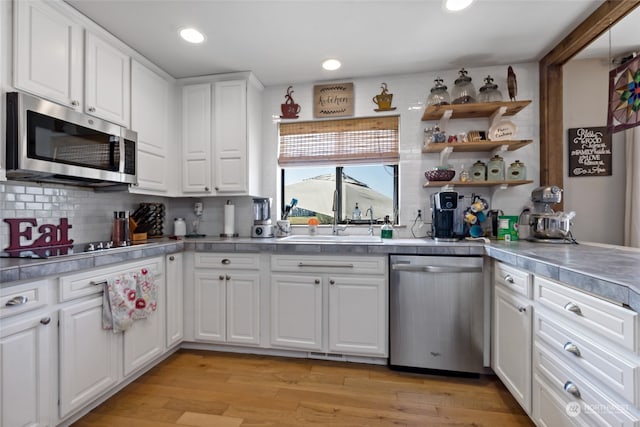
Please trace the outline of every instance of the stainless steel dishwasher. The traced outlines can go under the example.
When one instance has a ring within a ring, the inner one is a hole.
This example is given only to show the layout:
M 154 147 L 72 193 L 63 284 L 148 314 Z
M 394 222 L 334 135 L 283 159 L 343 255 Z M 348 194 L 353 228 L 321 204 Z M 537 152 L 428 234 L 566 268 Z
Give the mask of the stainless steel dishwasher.
M 488 366 L 488 310 L 484 306 L 488 299 L 488 287 L 484 278 L 482 257 L 390 255 L 390 367 L 398 369 L 416 368 L 464 373 L 483 373 L 485 362 Z

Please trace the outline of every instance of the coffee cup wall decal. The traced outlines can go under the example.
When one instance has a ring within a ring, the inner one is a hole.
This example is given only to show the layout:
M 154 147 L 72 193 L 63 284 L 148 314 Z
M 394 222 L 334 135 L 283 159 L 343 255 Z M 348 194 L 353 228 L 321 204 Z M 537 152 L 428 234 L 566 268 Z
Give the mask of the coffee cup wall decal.
M 395 107 L 391 107 L 393 96 L 393 94 L 388 92 L 387 84 L 383 82 L 381 88 L 382 89 L 381 93 L 373 97 L 373 102 L 379 107 L 373 111 L 391 111 L 396 109 Z
M 285 103 L 281 104 L 281 111 L 282 115 L 279 117 L 286 119 L 293 119 L 298 118 L 298 115 L 301 109 L 300 105 L 296 103 L 293 99 L 291 95 L 294 91 L 292 90 L 292 86 L 289 86 L 286 93 L 285 98 L 286 99 Z

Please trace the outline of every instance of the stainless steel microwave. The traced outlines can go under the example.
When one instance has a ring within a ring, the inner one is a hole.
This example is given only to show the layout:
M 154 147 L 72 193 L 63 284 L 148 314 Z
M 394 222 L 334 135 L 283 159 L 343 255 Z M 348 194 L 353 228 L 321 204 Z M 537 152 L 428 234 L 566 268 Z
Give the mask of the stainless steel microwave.
M 63 106 L 26 94 L 15 92 L 8 92 L 6 102 L 7 121 L 6 126 L 6 174 L 8 179 L 48 182 L 97 187 L 106 187 L 121 184 L 136 184 L 137 148 L 137 133 L 120 126 L 80 113 Z

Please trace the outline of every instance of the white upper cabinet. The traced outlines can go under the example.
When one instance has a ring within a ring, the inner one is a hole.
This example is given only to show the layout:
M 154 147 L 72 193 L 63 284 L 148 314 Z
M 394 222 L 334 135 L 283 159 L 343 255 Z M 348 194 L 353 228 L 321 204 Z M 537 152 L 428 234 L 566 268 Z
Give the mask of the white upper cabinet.
M 81 110 L 83 84 L 82 41 L 82 28 L 62 13 L 44 1 L 14 1 L 14 87 L 35 94 L 64 105 Z
M 19 89 L 108 121 L 129 127 L 130 115 L 130 57 L 94 34 L 85 30 L 72 16 L 71 12 L 65 13 L 66 4 L 39 0 L 23 0 L 14 2 L 15 11 L 14 28 L 14 86 Z M 86 36 L 83 41 L 83 30 Z
M 85 40 L 85 112 L 108 121 L 129 127 L 130 107 L 130 57 L 99 38 L 87 30 Z
M 132 59 L 131 68 L 131 128 L 138 133 L 138 156 L 137 173 L 138 181 L 137 185 L 132 187 L 133 192 L 146 193 L 167 192 L 169 187 L 168 177 L 170 177 L 168 137 L 169 129 L 169 110 L 171 87 L 171 83 L 151 70 Z
M 182 105 L 183 109 L 182 120 L 182 147 L 183 161 L 182 190 L 186 193 L 211 194 L 212 188 L 211 145 L 211 112 L 212 106 L 211 83 L 184 86 L 182 90 Z
M 233 192 L 242 193 L 247 192 L 247 84 L 244 80 L 216 82 L 214 87 L 215 107 L 215 122 L 214 164 L 215 186 L 216 192 Z

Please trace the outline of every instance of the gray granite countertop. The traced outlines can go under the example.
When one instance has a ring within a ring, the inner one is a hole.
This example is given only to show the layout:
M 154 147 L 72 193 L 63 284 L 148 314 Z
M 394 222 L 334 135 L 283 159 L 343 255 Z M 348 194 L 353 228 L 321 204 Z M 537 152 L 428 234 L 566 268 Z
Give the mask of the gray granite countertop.
M 519 241 L 511 242 L 492 241 L 488 243 L 473 241 L 447 242 L 436 242 L 430 239 L 395 239 L 372 243 L 298 242 L 293 242 L 275 238 L 258 239 L 248 238 L 200 238 L 180 240 L 161 239 L 145 245 L 42 259 L 0 259 L 0 286 L 16 281 L 69 273 L 78 270 L 181 251 L 238 252 L 267 252 L 281 254 L 303 253 L 312 254 L 404 254 L 465 256 L 486 254 L 496 259 L 626 305 L 640 312 L 640 249 L 585 243 L 579 245 L 536 243 Z

